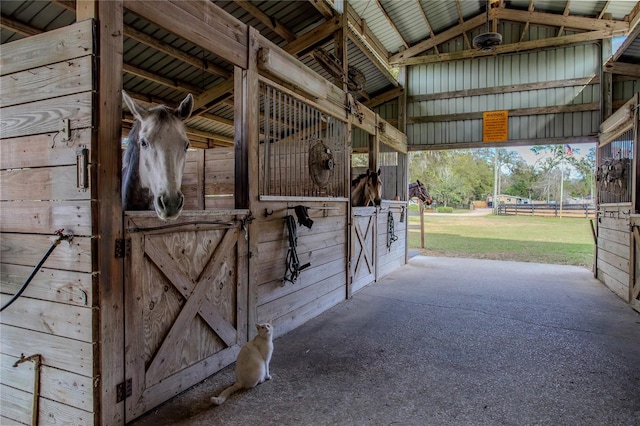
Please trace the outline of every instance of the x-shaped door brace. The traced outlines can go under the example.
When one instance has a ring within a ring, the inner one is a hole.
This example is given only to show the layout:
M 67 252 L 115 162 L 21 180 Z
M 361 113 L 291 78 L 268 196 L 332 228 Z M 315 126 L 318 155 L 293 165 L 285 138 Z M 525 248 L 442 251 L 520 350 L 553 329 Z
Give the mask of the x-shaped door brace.
M 217 273 L 221 268 L 226 255 L 236 242 L 238 233 L 237 228 L 232 228 L 227 231 L 195 282 L 180 272 L 177 268 L 173 267 L 174 260 L 169 256 L 166 250 L 161 250 L 154 244 L 145 244 L 145 252 L 149 258 L 160 270 L 186 300 L 183 307 L 154 357 L 146 372 L 145 381 L 148 387 L 164 378 L 166 368 L 165 361 L 170 352 L 175 350 L 179 341 L 184 335 L 184 330 L 198 313 L 202 318 L 218 335 L 228 346 L 235 345 L 237 338 L 237 331 L 212 304 L 207 295 L 208 285 L 202 285 L 203 279 Z
M 356 233 L 357 238 L 361 249 L 356 262 L 353 277 L 358 277 L 363 258 L 366 265 L 368 269 L 368 273 L 371 273 L 373 271 L 372 252 L 369 252 L 367 244 L 367 238 L 369 234 L 373 227 L 371 223 L 373 216 L 369 216 L 365 226 L 364 233 L 361 227 L 362 221 L 355 221 L 356 225 L 355 227 Z

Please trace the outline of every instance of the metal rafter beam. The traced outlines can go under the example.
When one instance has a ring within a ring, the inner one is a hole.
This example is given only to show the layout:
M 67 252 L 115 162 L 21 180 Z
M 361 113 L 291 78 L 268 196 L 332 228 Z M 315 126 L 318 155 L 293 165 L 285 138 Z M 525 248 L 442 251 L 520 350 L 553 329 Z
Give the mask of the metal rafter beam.
M 380 1 L 381 0 L 375 0 L 378 7 L 385 18 L 391 27 L 396 33 L 399 37 L 404 47 L 408 49 L 409 45 L 402 35 L 401 33 L 382 5 Z

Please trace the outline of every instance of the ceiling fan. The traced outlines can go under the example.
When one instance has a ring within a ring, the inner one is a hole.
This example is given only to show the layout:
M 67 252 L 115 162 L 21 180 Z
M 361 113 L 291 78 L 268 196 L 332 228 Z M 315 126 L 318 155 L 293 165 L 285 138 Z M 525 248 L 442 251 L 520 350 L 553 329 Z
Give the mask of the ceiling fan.
M 486 26 L 486 32 L 479 35 L 473 38 L 472 44 L 474 48 L 484 50 L 491 50 L 495 46 L 502 44 L 502 34 L 495 32 L 489 32 L 489 12 L 492 4 L 500 2 L 497 0 L 487 0 L 486 15 L 487 13 Z

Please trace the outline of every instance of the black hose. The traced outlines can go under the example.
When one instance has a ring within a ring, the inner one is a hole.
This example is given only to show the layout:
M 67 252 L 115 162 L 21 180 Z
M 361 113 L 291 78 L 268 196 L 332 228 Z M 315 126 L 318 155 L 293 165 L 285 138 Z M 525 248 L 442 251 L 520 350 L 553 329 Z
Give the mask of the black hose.
M 0 312 L 4 311 L 8 307 L 12 304 L 21 296 L 37 273 L 40 268 L 51 254 L 56 247 L 63 239 L 69 241 L 73 238 L 72 234 L 62 234 L 63 228 L 53 233 L 59 237 L 52 244 L 48 250 L 39 262 L 34 268 L 29 276 L 25 282 L 22 286 L 13 296 L 9 301 L 0 308 Z

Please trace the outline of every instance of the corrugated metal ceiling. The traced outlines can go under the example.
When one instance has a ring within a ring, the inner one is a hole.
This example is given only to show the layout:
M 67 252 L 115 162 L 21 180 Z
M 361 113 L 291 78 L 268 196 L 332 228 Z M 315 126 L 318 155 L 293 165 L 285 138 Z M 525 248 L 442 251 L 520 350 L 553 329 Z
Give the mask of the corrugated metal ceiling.
M 188 91 L 199 93 L 224 82 L 234 69 L 222 60 L 127 12 L 124 23 L 130 28 L 220 69 L 217 74 L 206 71 L 196 65 L 187 63 L 130 37 L 125 37 L 124 48 L 125 73 L 124 88 L 153 102 L 175 103 L 180 101 Z M 363 20 L 389 55 L 398 53 L 402 48 L 415 45 L 486 12 L 486 1 L 478 0 L 349 0 L 349 4 Z M 241 21 L 254 27 L 273 42 L 284 47 L 294 37 L 300 36 L 327 21 L 311 1 L 291 1 L 264 0 L 250 2 L 248 6 L 231 1 L 216 1 L 215 4 Z M 16 0 L 1 0 L 0 5 L 3 25 L 0 31 L 0 43 L 7 43 L 30 34 L 66 26 L 75 22 L 74 1 Z M 548 0 L 510 0 L 500 5 L 508 9 L 528 10 L 531 4 L 534 11 L 575 16 L 598 18 L 604 13 L 604 18 L 622 20 L 637 7 L 638 1 L 618 0 L 607 1 L 597 0 L 568 1 Z M 349 63 L 364 72 L 367 78 L 365 88 L 358 98 L 363 101 L 395 88 L 397 83 L 389 80 L 389 73 L 383 73 L 356 44 L 351 39 L 348 43 Z M 501 21 L 500 26 L 510 25 L 508 33 L 514 35 L 507 43 L 557 35 L 559 28 L 514 22 Z M 227 124 L 205 119 L 197 119 L 192 124 L 200 129 L 226 136 L 233 135 L 233 129 Z M 441 54 L 469 48 L 462 35 L 436 46 Z M 630 44 L 619 60 L 640 65 L 640 40 Z M 208 113 L 230 121 L 234 112 L 228 103 L 218 101 Z M 300 59 L 307 65 L 325 77 L 332 79 L 306 51 Z M 467 41 L 484 30 L 484 25 L 466 32 Z M 320 46 L 333 53 L 333 39 L 322 41 Z M 287 32 L 284 36 L 272 28 L 276 23 Z M 516 40 L 518 32 L 524 32 L 523 40 Z M 15 30 L 17 24 L 23 25 L 26 30 Z M 576 32 L 568 28 L 565 35 Z M 436 52 L 432 49 L 421 54 Z M 251 9 L 261 11 L 254 14 Z

